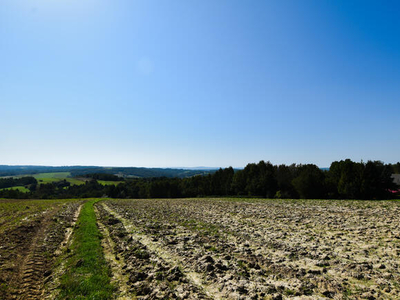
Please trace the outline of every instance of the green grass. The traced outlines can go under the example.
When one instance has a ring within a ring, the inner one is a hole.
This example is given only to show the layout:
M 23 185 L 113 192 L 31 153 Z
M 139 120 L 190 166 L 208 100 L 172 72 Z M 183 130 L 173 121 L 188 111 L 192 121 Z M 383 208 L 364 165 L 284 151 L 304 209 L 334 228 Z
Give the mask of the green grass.
M 70 182 L 72 186 L 73 185 L 81 185 L 85 183 L 85 182 L 86 181 L 75 178 L 66 178 L 66 181 Z
M 97 180 L 98 183 L 104 185 L 119 185 L 117 184 L 124 182 L 122 181 L 111 181 Z
M 111 299 L 115 290 L 114 286 L 110 282 L 110 270 L 105 260 L 101 245 L 101 235 L 96 224 L 96 218 L 93 206 L 98 200 L 90 200 L 84 204 L 79 217 L 76 228 L 74 232 L 73 241 L 71 246 L 72 256 L 67 259 L 66 266 L 66 271 L 61 278 L 61 290 L 57 299 L 87 299 L 100 300 Z
M 57 172 L 53 173 L 42 173 L 31 175 L 34 177 L 40 182 L 38 183 L 48 183 L 60 181 L 65 179 L 65 180 L 69 182 L 73 185 L 80 185 L 85 183 L 85 181 L 81 179 L 75 178 L 70 178 L 71 173 L 69 172 Z M 104 185 L 117 185 L 124 181 L 110 181 L 98 180 L 98 183 Z
M 23 186 L 16 186 L 12 187 L 0 189 L 0 191 L 3 190 L 16 190 L 26 193 L 26 192 L 30 192 L 31 191 L 27 188 Z
M 39 183 L 43 183 L 43 184 L 55 182 L 60 181 L 65 179 L 65 180 L 69 182 L 73 185 L 80 185 L 85 183 L 84 181 L 76 178 L 70 178 L 68 177 L 72 174 L 69 172 L 55 172 L 51 173 L 41 173 L 30 175 L 37 179 Z
M 56 182 L 63 180 L 65 180 L 73 185 L 80 185 L 85 184 L 85 178 L 72 178 L 68 176 L 72 176 L 70 172 L 54 172 L 50 173 L 42 173 L 27 175 L 23 175 L 26 176 L 31 176 L 35 178 L 38 182 L 40 184 L 46 184 Z M 98 183 L 104 185 L 117 185 L 125 181 L 111 181 L 97 180 Z M 21 191 L 26 192 L 25 190 L 21 189 L 20 188 Z M 15 176 L 16 178 L 22 176 Z
M 34 177 L 38 180 L 41 179 L 64 179 L 71 175 L 71 173 L 69 172 L 55 172 L 51 173 L 40 173 L 32 175 Z

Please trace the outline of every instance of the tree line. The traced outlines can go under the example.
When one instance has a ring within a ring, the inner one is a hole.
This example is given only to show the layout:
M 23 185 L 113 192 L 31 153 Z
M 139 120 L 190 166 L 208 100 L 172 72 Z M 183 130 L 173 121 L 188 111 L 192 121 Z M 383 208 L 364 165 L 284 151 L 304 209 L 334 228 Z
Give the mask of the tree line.
M 109 181 L 124 181 L 124 178 L 113 174 L 101 173 L 90 173 L 81 176 L 77 175 L 74 177 L 79 178 L 86 178 L 98 180 Z
M 84 177 L 85 175 L 97 173 L 110 174 L 117 174 L 121 177 L 136 178 L 170 177 L 171 178 L 176 177 L 183 178 L 196 175 L 204 175 L 212 172 L 214 170 L 208 169 L 191 170 L 189 169 L 163 168 L 126 167 L 108 167 L 86 166 L 61 166 L 57 167 L 47 166 L 16 166 L 0 165 L 0 177 L 9 176 L 27 176 L 40 173 L 70 172 L 71 177 Z
M 0 178 L 0 189 L 12 187 L 17 186 L 25 186 L 35 184 L 37 184 L 37 180 L 33 177 L 29 176 L 23 176 L 25 177 L 16 178 L 10 177 L 4 178 Z
M 269 162 L 250 163 L 243 170 L 234 170 L 232 167 L 221 169 L 212 174 L 194 176 L 186 178 L 144 178 L 130 179 L 117 185 L 104 186 L 94 179 L 82 185 L 64 185 L 59 183 L 41 184 L 29 193 L 22 193 L 18 191 L 10 190 L 0 192 L 0 197 L 19 198 L 63 198 L 98 197 L 127 198 L 169 198 L 192 197 L 221 196 L 230 196 L 276 198 L 332 199 L 387 199 L 395 197 L 399 188 L 393 181 L 392 174 L 400 172 L 400 163 L 393 165 L 384 163 L 380 161 L 356 162 L 347 159 L 333 162 L 328 170 L 322 170 L 313 164 L 274 165 Z

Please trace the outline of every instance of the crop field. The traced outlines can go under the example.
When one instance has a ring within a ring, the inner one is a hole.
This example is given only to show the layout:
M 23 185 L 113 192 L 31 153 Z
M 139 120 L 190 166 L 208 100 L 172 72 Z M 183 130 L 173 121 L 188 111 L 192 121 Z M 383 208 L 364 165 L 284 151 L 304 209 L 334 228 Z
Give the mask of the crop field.
M 109 181 L 101 180 L 97 180 L 98 183 L 104 185 L 117 185 L 119 184 L 124 182 L 122 181 Z
M 84 182 L 86 181 L 75 178 L 70 178 L 71 173 L 69 172 L 55 172 L 51 173 L 43 173 L 33 174 L 32 176 L 37 179 L 40 183 L 50 183 L 65 180 L 73 184 L 78 185 L 86 183 Z
M 267 200 L 247 199 L 170 199 L 136 200 L 88 199 L 84 200 L 31 201 L 0 200 L 0 299 L 400 299 L 400 201 Z
M 4 188 L 0 189 L 0 191 L 3 190 L 17 190 L 25 193 L 30 191 L 29 190 L 29 189 L 23 186 L 13 186 L 15 187 Z
M 38 183 L 50 183 L 65 180 L 71 184 L 74 185 L 80 185 L 85 184 L 85 182 L 89 179 L 85 178 L 78 178 L 70 177 L 72 173 L 68 172 L 54 172 L 52 173 L 41 173 L 30 175 L 32 176 L 40 182 Z M 117 185 L 124 181 L 111 181 L 97 180 L 99 184 L 106 185 Z
M 54 172 L 50 173 L 40 173 L 28 175 L 23 175 L 26 176 L 32 176 L 37 180 L 39 184 L 45 184 L 63 181 L 64 180 L 68 182 L 72 185 L 81 185 L 86 184 L 84 183 L 90 179 L 84 178 L 79 178 L 71 177 L 71 172 Z M 118 185 L 124 181 L 113 181 L 97 180 L 98 183 L 104 185 Z M 13 187 L 0 189 L 1 190 L 7 190 L 9 189 L 18 190 L 22 192 L 29 192 L 29 189 L 24 186 L 17 186 Z M 16 178 L 23 176 L 13 176 Z M 9 178 L 7 176 L 2 178 Z

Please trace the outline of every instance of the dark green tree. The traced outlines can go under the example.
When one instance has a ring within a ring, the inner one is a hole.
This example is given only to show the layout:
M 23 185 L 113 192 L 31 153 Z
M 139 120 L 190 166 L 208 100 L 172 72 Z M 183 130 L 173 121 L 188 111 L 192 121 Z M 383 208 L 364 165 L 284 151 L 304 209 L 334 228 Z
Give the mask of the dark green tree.
M 300 197 L 306 199 L 318 199 L 325 198 L 325 187 L 324 183 L 325 179 L 324 173 L 316 165 L 310 164 L 305 165 L 301 165 L 298 170 L 299 174 L 292 182 L 293 185 Z

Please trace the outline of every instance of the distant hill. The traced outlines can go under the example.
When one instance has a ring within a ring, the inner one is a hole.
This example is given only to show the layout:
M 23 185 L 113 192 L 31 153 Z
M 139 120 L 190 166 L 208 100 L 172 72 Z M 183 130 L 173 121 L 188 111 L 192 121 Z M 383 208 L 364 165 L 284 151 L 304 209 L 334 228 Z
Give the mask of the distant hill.
M 70 171 L 72 176 L 76 177 L 77 176 L 89 174 L 94 173 L 99 173 L 112 174 L 127 178 L 143 178 L 166 177 L 171 178 L 175 177 L 182 178 L 191 177 L 197 175 L 205 175 L 214 172 L 210 170 L 194 170 L 184 169 L 162 168 L 154 168 L 132 167 L 98 167 L 96 168 L 76 169 Z
M 219 169 L 220 168 L 214 167 L 206 167 L 201 166 L 197 167 L 178 167 L 173 169 L 191 170 L 199 170 L 208 171 L 213 170 L 215 171 Z
M 45 173 L 70 172 L 72 177 L 96 173 L 112 174 L 127 178 L 142 178 L 163 177 L 174 178 L 172 177 L 184 178 L 199 175 L 205 175 L 213 172 L 217 169 L 191 169 L 157 168 L 129 167 L 110 167 L 88 166 L 59 166 L 55 167 L 49 166 L 28 166 L 30 165 L 20 166 L 0 165 L 0 177 L 9 176 L 34 175 L 34 174 Z

